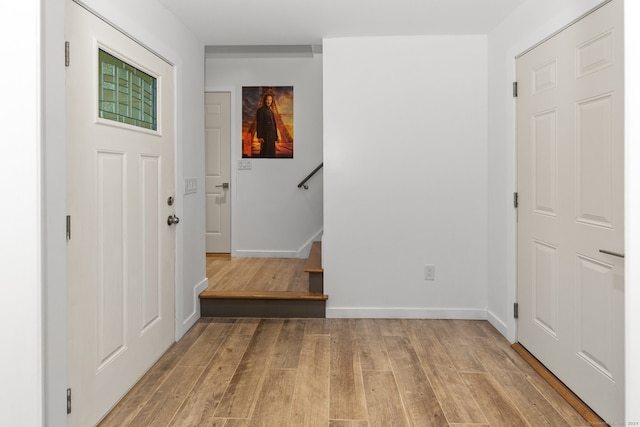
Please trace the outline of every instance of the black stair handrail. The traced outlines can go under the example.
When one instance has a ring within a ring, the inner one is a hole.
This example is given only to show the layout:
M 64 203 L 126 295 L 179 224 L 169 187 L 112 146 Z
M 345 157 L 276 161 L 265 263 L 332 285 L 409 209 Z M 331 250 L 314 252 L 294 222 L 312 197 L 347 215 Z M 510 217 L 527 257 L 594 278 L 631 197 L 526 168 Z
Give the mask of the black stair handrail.
M 308 175 L 299 183 L 297 187 L 299 188 L 304 187 L 305 191 L 309 188 L 306 184 L 306 182 L 318 172 L 323 166 L 323 162 L 322 162 Z

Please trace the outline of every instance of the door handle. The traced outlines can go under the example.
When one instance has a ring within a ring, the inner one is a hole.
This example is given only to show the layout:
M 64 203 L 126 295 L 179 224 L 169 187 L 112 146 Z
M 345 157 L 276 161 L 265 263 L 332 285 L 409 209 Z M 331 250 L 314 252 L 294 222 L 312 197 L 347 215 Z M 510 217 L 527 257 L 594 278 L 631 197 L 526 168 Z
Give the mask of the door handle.
M 605 254 L 614 256 L 622 258 L 625 258 L 625 255 L 620 253 L 610 251 L 602 249 L 600 249 L 599 252 Z
M 216 185 L 215 187 L 220 188 L 220 187 L 224 189 L 225 190 L 229 189 L 229 183 L 227 183 L 225 182 L 220 185 Z
M 170 226 L 174 224 L 178 224 L 180 221 L 180 220 L 177 216 L 173 215 L 170 215 L 167 220 L 167 224 Z

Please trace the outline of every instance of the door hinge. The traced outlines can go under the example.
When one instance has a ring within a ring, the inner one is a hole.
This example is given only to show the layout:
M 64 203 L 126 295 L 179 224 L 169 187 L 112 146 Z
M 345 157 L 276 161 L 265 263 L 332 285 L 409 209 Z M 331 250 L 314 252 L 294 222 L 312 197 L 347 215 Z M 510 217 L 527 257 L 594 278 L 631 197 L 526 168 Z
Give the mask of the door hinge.
M 71 217 L 72 216 L 68 215 L 66 217 L 66 238 L 68 242 L 71 238 Z
M 71 414 L 71 388 L 68 388 L 67 391 L 67 414 Z
M 518 84 L 515 80 L 512 85 L 513 95 L 513 97 L 517 97 L 518 95 Z
M 513 195 L 513 202 L 514 208 L 518 208 L 519 202 L 518 192 L 514 192 Z
M 514 312 L 514 318 L 517 319 L 518 319 L 519 315 L 519 306 L 517 302 L 516 303 L 515 301 L 513 310 Z
M 69 67 L 70 63 L 70 43 L 69 41 L 65 41 L 65 66 L 68 67 Z

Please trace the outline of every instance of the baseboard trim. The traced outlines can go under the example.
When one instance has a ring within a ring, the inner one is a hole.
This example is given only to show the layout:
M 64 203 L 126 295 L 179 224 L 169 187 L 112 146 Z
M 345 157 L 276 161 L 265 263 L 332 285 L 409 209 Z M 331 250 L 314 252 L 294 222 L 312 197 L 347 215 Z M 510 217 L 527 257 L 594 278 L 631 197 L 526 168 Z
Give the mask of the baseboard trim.
M 204 278 L 199 284 L 194 287 L 193 298 L 193 302 L 194 310 L 187 316 L 185 318 L 180 326 L 180 330 L 176 334 L 176 341 L 184 335 L 198 320 L 201 317 L 200 312 L 200 303 L 199 294 L 208 288 L 208 278 Z
M 322 237 L 323 233 L 323 228 L 322 228 L 317 232 L 302 245 L 297 251 L 298 255 L 297 257 L 303 259 L 308 258 L 309 254 L 312 244 L 316 241 L 320 241 Z
M 572 407 L 588 422 L 592 425 L 607 425 L 593 410 L 577 396 L 563 383 L 524 347 L 519 343 L 514 343 L 511 347 L 560 395 L 566 400 L 568 404 Z
M 288 251 L 266 250 L 236 250 L 234 254 L 235 257 L 265 258 L 298 258 L 302 259 L 307 258 L 312 244 L 316 241 L 320 240 L 323 233 L 323 229 L 320 229 L 297 250 Z
M 508 326 L 497 317 L 494 313 L 489 310 L 487 310 L 487 319 L 492 326 L 501 333 L 504 337 L 508 337 Z
M 276 251 L 254 250 L 255 251 L 247 250 L 237 250 L 235 254 L 236 257 L 261 258 L 298 258 L 298 251 Z
M 331 308 L 327 307 L 326 314 L 326 318 L 388 318 L 411 319 L 449 319 L 472 320 L 487 320 L 487 310 L 475 309 L 442 309 L 420 308 L 370 308 L 348 307 L 335 307 Z

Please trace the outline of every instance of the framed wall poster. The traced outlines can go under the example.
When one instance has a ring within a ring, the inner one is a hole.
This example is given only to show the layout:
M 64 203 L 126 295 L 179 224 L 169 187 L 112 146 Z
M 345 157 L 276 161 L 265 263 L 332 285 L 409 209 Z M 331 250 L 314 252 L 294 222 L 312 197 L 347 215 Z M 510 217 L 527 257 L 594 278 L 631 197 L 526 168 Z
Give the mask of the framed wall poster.
M 293 86 L 253 86 L 242 88 L 242 158 L 293 158 L 293 137 L 294 133 L 293 106 Z

